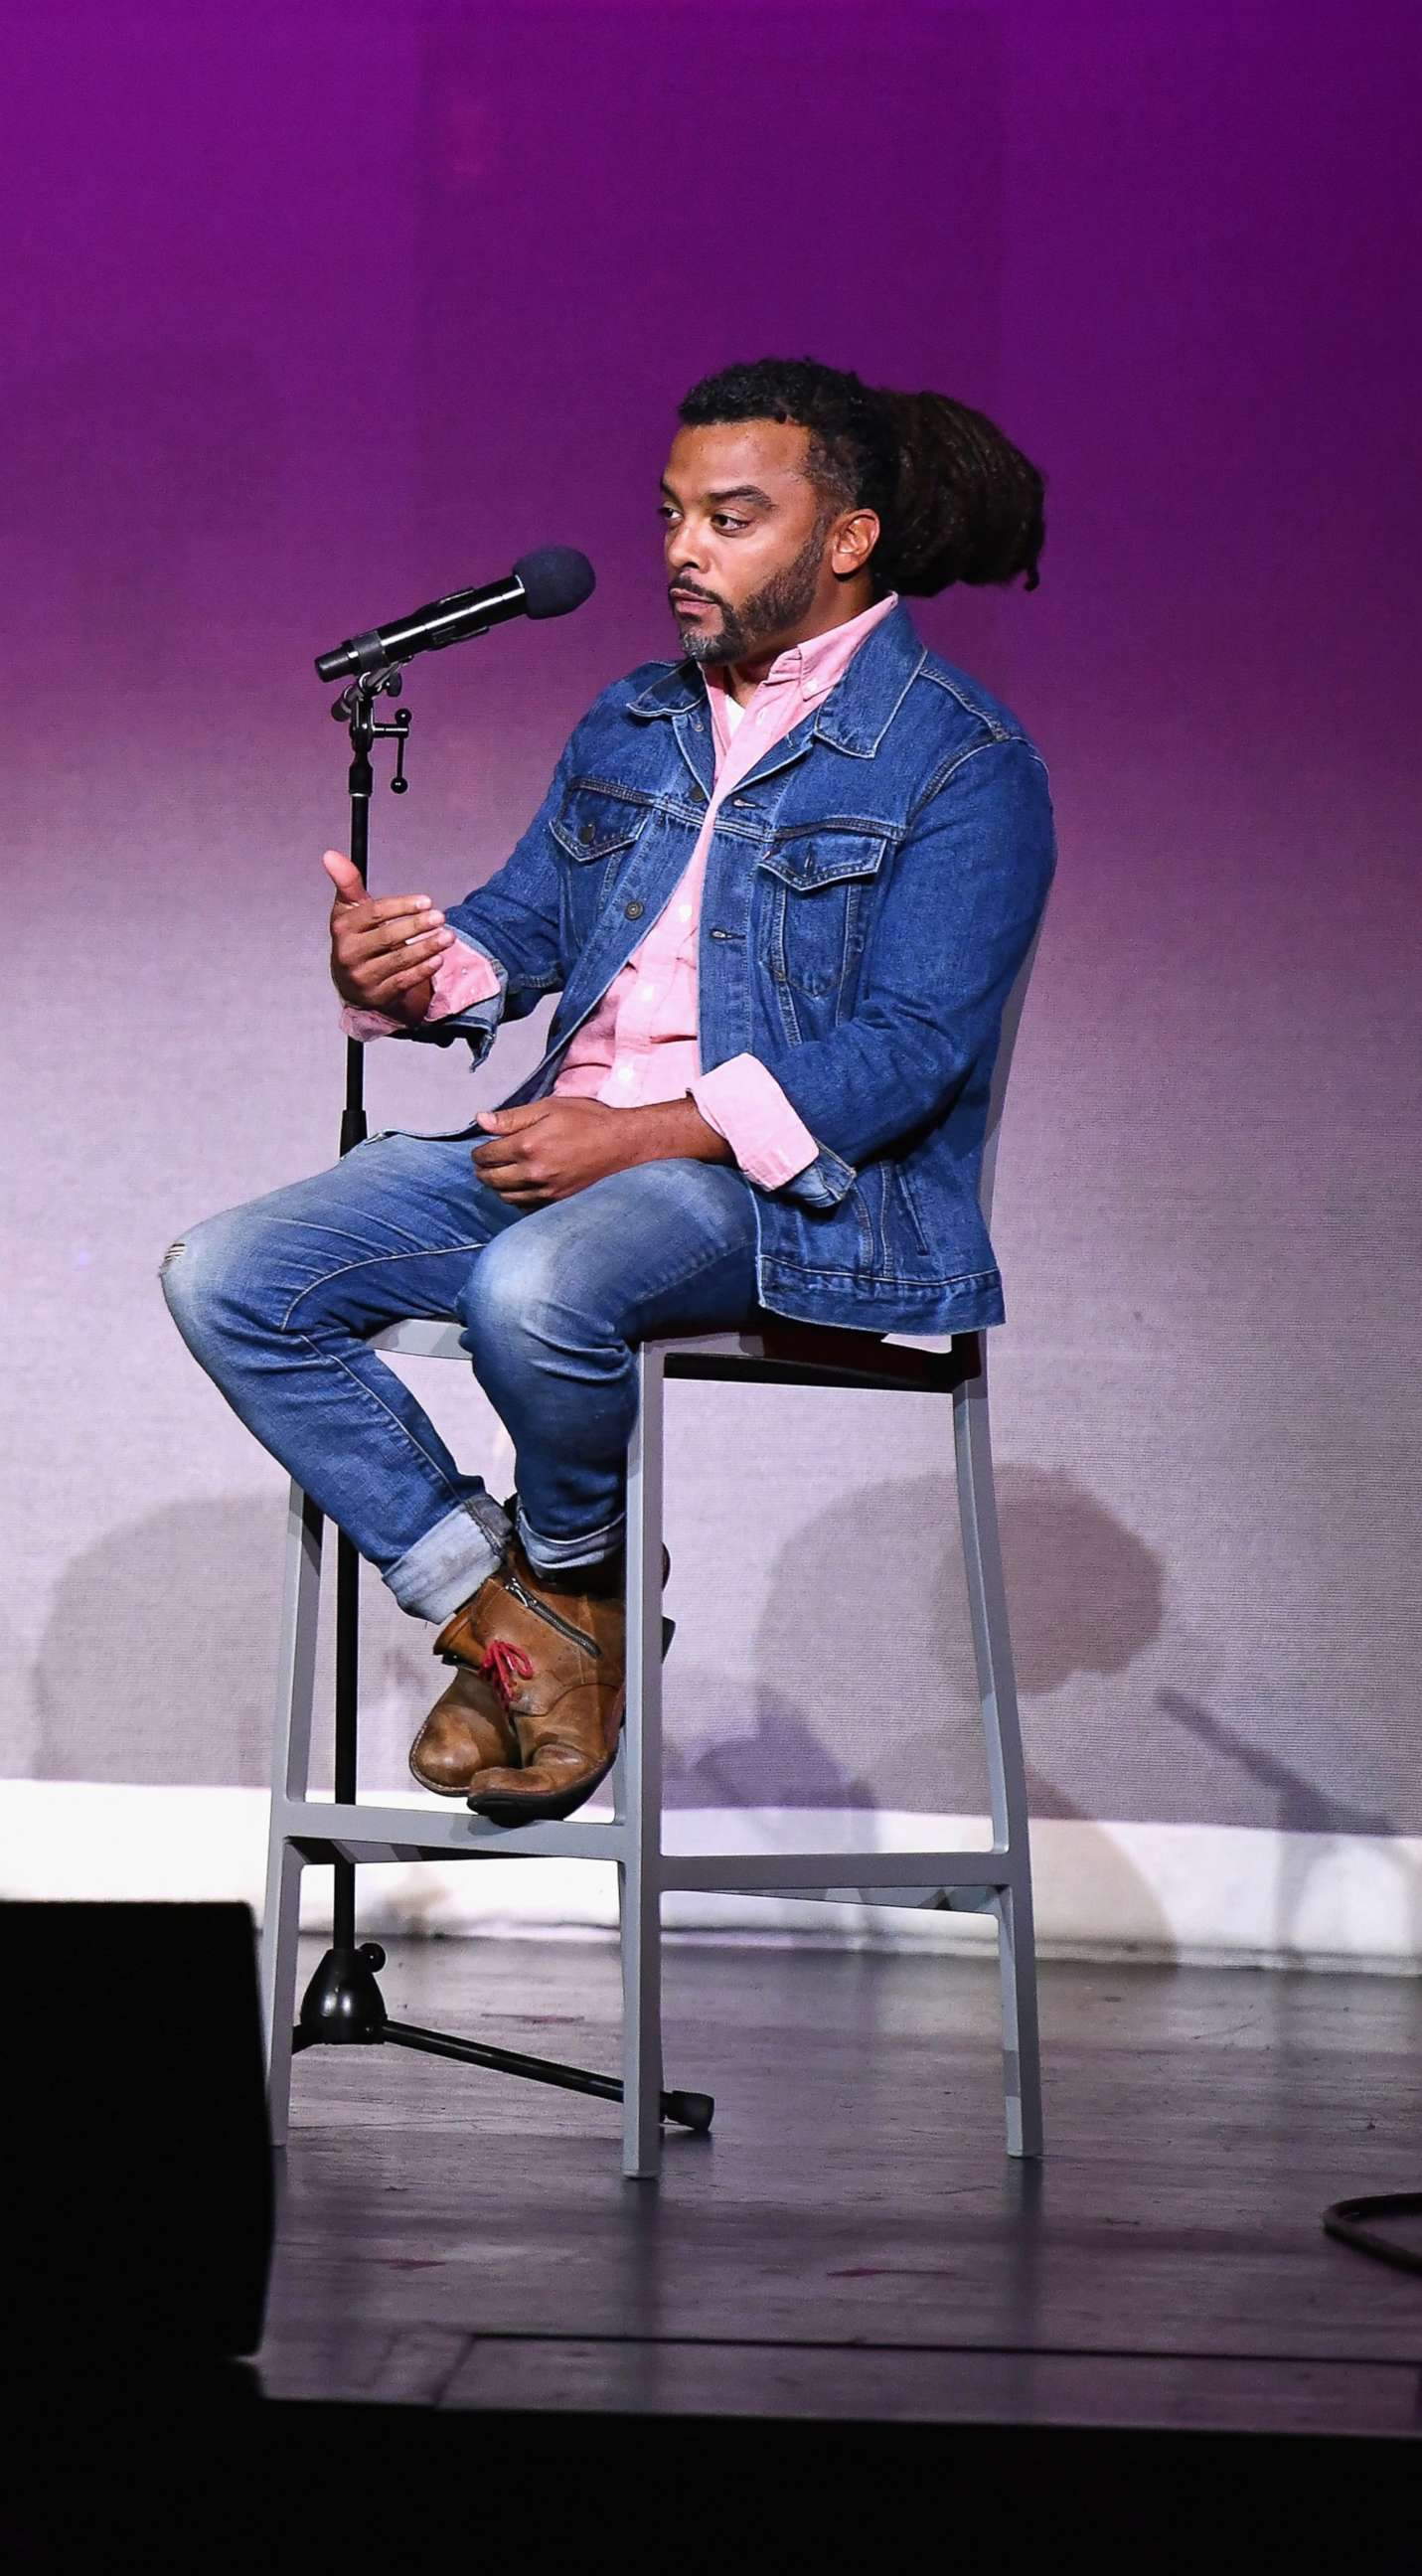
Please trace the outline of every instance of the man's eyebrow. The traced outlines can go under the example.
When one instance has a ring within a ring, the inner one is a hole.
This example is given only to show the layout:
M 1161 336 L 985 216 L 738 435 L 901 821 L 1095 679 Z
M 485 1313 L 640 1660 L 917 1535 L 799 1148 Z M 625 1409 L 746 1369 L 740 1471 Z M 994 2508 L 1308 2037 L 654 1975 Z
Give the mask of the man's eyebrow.
M 759 487 L 749 484 L 723 487 L 709 491 L 704 497 L 710 502 L 720 502 L 733 499 L 745 499 L 767 508 L 775 507 L 772 497 Z M 674 500 L 678 497 L 666 477 L 660 479 L 660 489 Z

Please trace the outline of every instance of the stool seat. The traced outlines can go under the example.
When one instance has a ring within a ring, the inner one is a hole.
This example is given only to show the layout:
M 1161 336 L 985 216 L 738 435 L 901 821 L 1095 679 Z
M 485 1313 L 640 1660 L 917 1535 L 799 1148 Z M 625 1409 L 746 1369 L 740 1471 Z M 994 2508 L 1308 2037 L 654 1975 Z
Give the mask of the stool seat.
M 741 1377 L 760 1381 L 828 1385 L 868 1383 L 880 1387 L 896 1385 L 948 1391 L 976 1366 L 979 1336 L 972 1332 L 936 1337 L 890 1337 L 850 1328 L 812 1324 L 754 1307 L 744 1326 L 736 1330 L 665 1338 L 666 1374 L 681 1377 Z M 371 1337 L 371 1347 L 407 1357 L 466 1358 L 458 1325 L 444 1320 L 414 1319 L 384 1329 Z

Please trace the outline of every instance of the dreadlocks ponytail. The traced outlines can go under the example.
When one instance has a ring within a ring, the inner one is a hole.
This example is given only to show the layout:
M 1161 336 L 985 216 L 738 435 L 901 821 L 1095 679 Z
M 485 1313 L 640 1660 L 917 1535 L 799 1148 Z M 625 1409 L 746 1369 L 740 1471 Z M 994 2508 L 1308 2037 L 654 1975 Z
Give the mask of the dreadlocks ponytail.
M 932 596 L 955 582 L 978 585 L 1010 582 L 1023 572 L 1028 592 L 1039 586 L 1037 562 L 1044 541 L 1043 476 L 986 415 L 949 397 L 931 392 L 905 393 L 882 387 L 876 390 L 897 459 L 896 484 L 873 560 L 879 586 L 913 596 Z

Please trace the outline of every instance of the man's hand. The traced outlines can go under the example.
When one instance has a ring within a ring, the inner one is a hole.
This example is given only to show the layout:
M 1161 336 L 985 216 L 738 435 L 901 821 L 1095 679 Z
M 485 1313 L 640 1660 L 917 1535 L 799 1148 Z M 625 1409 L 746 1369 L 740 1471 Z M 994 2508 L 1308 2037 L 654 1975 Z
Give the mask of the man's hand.
M 645 1162 L 679 1155 L 713 1161 L 733 1161 L 730 1145 L 703 1120 L 690 1098 L 621 1109 L 585 1096 L 552 1096 L 477 1116 L 494 1133 L 471 1153 L 476 1175 L 513 1204 L 533 1207 L 570 1196 L 602 1176 Z
M 332 980 L 343 1001 L 355 1007 L 379 1009 L 410 1027 L 422 1021 L 433 994 L 433 969 L 455 935 L 444 926 L 444 916 L 425 895 L 370 899 L 349 856 L 329 849 L 322 862 L 336 890 L 330 918 Z

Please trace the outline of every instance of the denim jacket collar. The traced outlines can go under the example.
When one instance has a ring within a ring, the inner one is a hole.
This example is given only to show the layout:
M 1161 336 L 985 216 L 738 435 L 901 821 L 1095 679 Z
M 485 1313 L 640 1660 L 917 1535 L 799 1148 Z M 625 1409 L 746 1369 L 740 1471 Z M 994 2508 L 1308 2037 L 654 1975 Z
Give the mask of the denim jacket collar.
M 927 654 L 901 598 L 893 611 L 868 633 L 837 683 L 821 704 L 807 733 L 801 734 L 806 718 L 783 740 L 793 745 L 816 737 L 853 756 L 873 757 Z M 704 713 L 709 723 L 708 692 L 700 667 L 692 657 L 671 665 L 637 697 L 626 702 L 625 713 L 640 718 Z

